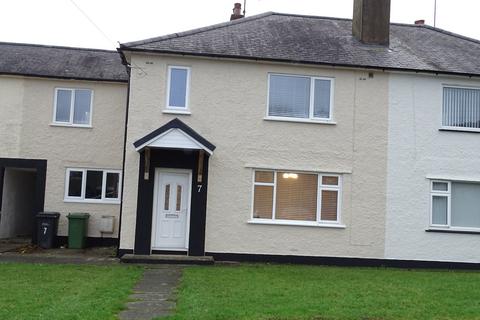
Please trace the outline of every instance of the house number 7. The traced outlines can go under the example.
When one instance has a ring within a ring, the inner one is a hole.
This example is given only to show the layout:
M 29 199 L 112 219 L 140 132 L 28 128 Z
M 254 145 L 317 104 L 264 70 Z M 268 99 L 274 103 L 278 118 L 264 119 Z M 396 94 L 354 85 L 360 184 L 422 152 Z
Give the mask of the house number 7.
M 201 192 L 202 186 L 201 184 L 198 184 L 197 187 L 198 188 L 198 192 Z

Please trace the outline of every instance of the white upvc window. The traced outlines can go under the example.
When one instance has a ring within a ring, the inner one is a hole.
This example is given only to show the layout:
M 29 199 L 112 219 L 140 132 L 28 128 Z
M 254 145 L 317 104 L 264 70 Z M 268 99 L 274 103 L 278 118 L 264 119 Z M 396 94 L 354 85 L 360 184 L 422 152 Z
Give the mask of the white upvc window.
M 442 119 L 442 129 L 447 129 L 467 131 L 480 131 L 480 88 L 453 86 L 443 86 Z
M 438 228 L 456 230 L 480 230 L 480 183 L 465 182 L 459 181 L 431 180 L 431 195 L 430 218 L 430 223 L 431 227 Z
M 69 202 L 107 203 L 120 203 L 121 189 L 120 191 L 121 174 L 121 170 L 114 170 L 75 168 L 67 168 L 66 172 L 65 193 L 64 201 Z
M 277 74 L 272 73 L 268 75 L 268 90 L 267 113 L 265 119 L 270 120 L 333 123 L 334 79 L 325 77 L 317 77 L 297 75 Z
M 92 123 L 93 90 L 89 89 L 79 88 L 80 89 L 66 88 L 55 88 L 53 123 L 53 124 L 57 125 L 81 127 L 91 127 Z
M 190 80 L 190 67 L 178 66 L 169 66 L 168 69 L 167 90 L 166 99 L 166 110 L 170 112 L 186 113 L 189 109 L 189 102 Z
M 342 180 L 340 175 L 332 174 L 325 174 L 258 169 L 253 171 L 252 210 L 251 223 L 280 224 L 292 225 L 323 226 L 341 227 L 341 200 Z

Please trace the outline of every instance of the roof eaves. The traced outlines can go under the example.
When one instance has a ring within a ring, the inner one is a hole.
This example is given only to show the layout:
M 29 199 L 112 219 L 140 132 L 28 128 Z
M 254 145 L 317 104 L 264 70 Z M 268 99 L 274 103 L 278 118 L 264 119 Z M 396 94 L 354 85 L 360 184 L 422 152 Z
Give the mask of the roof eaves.
M 43 78 L 49 79 L 72 80 L 86 81 L 103 82 L 109 82 L 124 83 L 128 83 L 128 78 L 122 79 L 115 78 L 115 79 L 104 78 L 100 78 L 78 77 L 60 76 L 54 75 L 56 76 L 50 75 L 45 75 L 33 73 L 28 73 L 6 72 L 0 72 L 0 75 L 9 76 L 20 76 L 24 77 Z
M 125 51 L 136 52 L 141 52 L 161 54 L 176 55 L 199 57 L 214 58 L 237 59 L 242 60 L 288 63 L 325 66 L 360 69 L 384 70 L 420 73 L 437 74 L 452 75 L 474 77 L 480 77 L 480 73 L 467 73 L 446 71 L 423 69 L 400 68 L 368 65 L 346 64 L 339 63 L 321 62 L 300 60 L 286 59 L 266 58 L 250 56 L 242 56 L 222 54 L 200 53 L 187 52 L 163 50 L 138 48 L 125 48 Z

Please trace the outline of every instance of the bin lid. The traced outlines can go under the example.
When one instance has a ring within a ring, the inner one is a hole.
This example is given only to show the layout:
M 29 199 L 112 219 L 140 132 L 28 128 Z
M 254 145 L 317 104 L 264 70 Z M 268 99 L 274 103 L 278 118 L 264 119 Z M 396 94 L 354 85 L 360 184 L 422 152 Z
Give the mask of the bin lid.
M 39 212 L 36 216 L 36 217 L 41 218 L 59 218 L 60 214 L 61 213 L 55 212 Z
M 70 218 L 77 219 L 88 219 L 90 215 L 87 213 L 70 213 L 66 216 L 70 219 Z

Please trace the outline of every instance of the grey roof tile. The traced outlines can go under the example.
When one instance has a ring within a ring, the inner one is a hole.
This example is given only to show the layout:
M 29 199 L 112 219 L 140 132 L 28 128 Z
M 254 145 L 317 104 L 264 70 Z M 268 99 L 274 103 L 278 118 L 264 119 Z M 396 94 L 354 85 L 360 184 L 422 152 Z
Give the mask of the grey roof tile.
M 69 79 L 95 80 L 102 81 L 128 82 L 128 76 L 126 68 L 122 63 L 119 52 L 114 51 L 52 46 L 0 42 L 0 74 L 24 75 L 29 76 Z
M 424 25 L 391 24 L 389 47 L 365 45 L 352 36 L 350 19 L 345 19 L 283 14 L 270 12 L 264 14 L 236 20 L 212 26 L 145 40 L 121 44 L 121 50 L 132 50 L 212 56 L 219 56 L 236 58 L 285 61 L 305 63 L 379 68 L 384 69 L 401 69 L 443 73 L 453 73 L 473 75 L 480 75 L 480 41 L 472 39 Z

